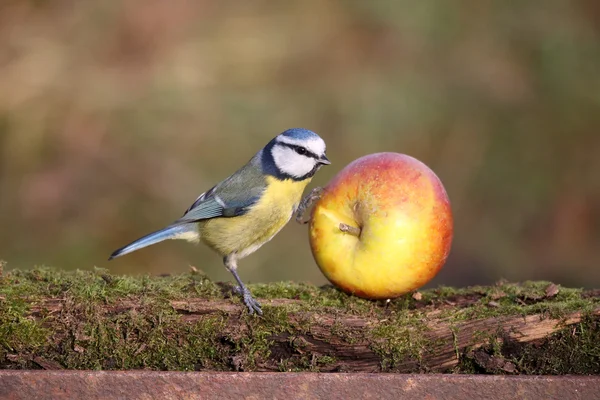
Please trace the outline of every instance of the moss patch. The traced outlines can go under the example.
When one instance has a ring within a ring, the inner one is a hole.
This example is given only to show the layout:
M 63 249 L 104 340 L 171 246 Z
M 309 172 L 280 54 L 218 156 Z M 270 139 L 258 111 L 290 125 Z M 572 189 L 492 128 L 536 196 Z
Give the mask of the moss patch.
M 263 306 L 264 316 L 249 316 L 237 296 L 231 295 L 230 284 L 217 284 L 195 271 L 182 275 L 159 277 L 144 276 L 132 277 L 112 275 L 103 270 L 66 272 L 49 268 L 36 268 L 31 270 L 0 271 L 0 368 L 139 369 L 171 370 L 296 371 L 429 371 L 444 343 L 450 341 L 450 357 L 459 362 L 448 370 L 465 373 L 600 373 L 600 322 L 592 312 L 600 306 L 599 294 L 556 286 L 548 282 L 501 283 L 488 287 L 451 288 L 442 287 L 400 297 L 391 301 L 370 301 L 347 295 L 330 286 L 319 287 L 293 282 L 249 285 Z M 472 349 L 452 345 L 466 322 L 513 316 L 539 315 L 543 318 L 561 319 L 576 311 L 586 316 L 582 321 L 541 340 L 528 343 L 515 342 L 488 331 L 472 335 L 486 345 Z M 440 325 L 445 335 L 435 336 Z
M 589 375 L 600 375 L 600 317 L 586 317 L 582 322 L 570 327 L 561 330 L 547 338 L 529 343 L 521 343 L 505 338 L 502 343 L 494 342 L 475 351 L 466 354 L 462 359 L 456 370 L 462 373 L 497 374 L 554 375 L 574 374 Z

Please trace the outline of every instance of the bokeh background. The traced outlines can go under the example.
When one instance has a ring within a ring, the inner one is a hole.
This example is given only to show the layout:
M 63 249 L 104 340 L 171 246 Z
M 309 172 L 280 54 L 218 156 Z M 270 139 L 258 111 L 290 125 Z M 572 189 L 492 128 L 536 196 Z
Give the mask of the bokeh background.
M 600 3 L 594 0 L 506 2 L 501 0 L 421 1 L 304 0 L 277 2 L 131 0 L 127 1 L 51 1 L 5 0 L 0 3 L 0 256 L 12 269 L 46 265 L 68 269 L 108 268 L 111 272 L 163 274 L 188 271 L 191 264 L 217 280 L 231 280 L 218 257 L 205 247 L 169 241 L 108 263 L 106 259 L 113 250 L 179 217 L 198 195 L 239 167 L 276 134 L 290 127 L 306 127 L 319 133 L 328 142 L 328 155 L 334 164 L 318 173 L 311 186 L 323 185 L 344 165 L 368 152 L 395 151 L 415 156 L 427 164 L 442 178 L 451 199 L 455 218 L 455 239 L 448 263 L 431 285 L 463 285 L 508 280 L 542 279 L 575 286 L 600 286 Z M 305 226 L 290 223 L 273 241 L 241 263 L 241 276 L 248 282 L 292 280 L 325 283 L 310 254 Z

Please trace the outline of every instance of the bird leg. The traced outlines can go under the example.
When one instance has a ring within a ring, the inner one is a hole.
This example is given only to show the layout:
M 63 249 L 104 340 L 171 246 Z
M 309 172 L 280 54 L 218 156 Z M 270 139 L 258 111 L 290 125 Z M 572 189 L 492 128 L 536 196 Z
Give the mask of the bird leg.
M 325 189 L 321 187 L 316 187 L 306 196 L 301 200 L 298 206 L 295 217 L 296 221 L 301 224 L 306 224 L 311 220 L 303 220 L 303 216 L 307 209 L 311 208 L 317 200 L 319 200 L 322 195 Z
M 254 299 L 250 291 L 244 284 L 239 276 L 237 272 L 237 261 L 234 256 L 230 255 L 225 257 L 223 261 L 225 266 L 232 274 L 237 281 L 238 285 L 235 289 L 236 292 L 242 296 L 244 303 L 247 307 L 251 315 L 255 312 L 259 315 L 263 315 L 260 304 Z

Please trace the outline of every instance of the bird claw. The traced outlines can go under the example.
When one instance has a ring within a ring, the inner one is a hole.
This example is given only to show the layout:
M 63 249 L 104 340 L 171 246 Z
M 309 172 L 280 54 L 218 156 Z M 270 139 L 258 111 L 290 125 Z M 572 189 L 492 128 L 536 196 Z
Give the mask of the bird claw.
M 255 312 L 259 315 L 263 314 L 260 303 L 254 299 L 252 295 L 246 287 L 236 286 L 233 289 L 235 293 L 242 296 L 244 304 L 247 306 L 248 310 L 251 315 Z
M 248 290 L 247 290 L 243 292 L 243 300 L 249 311 L 251 315 L 255 312 L 259 315 L 263 314 L 261 307 L 261 305 L 256 301 Z
M 259 315 L 263 314 L 261 307 L 261 305 L 248 293 L 244 295 L 244 302 L 248 308 L 249 312 L 251 315 L 255 312 Z
M 303 217 L 306 210 L 312 207 L 316 201 L 320 199 L 324 191 L 324 187 L 316 187 L 306 196 L 302 199 L 298 206 L 295 217 L 297 223 L 304 224 L 308 223 L 311 219 L 303 220 Z

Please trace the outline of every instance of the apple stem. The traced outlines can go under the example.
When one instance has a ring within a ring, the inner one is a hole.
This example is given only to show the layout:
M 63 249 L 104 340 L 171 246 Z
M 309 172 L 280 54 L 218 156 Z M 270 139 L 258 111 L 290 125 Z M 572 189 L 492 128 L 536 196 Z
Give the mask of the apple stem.
M 361 231 L 361 229 L 357 227 L 351 226 L 344 223 L 340 223 L 339 226 L 340 231 L 351 234 L 352 235 L 358 237 L 360 237 Z
M 295 217 L 296 221 L 301 224 L 307 224 L 311 219 L 303 220 L 303 216 L 307 209 L 311 208 L 316 201 L 320 199 L 325 189 L 321 187 L 316 187 L 305 197 L 301 200 L 298 206 Z

